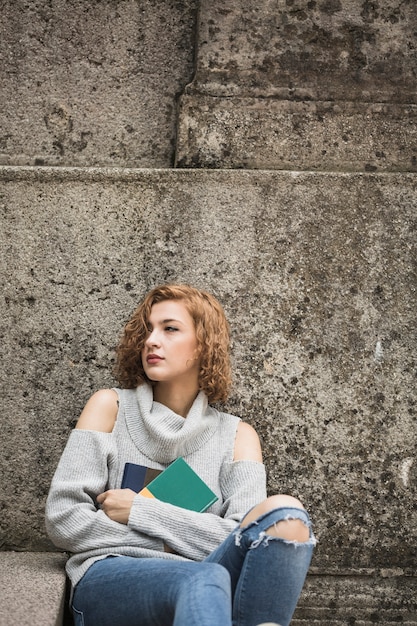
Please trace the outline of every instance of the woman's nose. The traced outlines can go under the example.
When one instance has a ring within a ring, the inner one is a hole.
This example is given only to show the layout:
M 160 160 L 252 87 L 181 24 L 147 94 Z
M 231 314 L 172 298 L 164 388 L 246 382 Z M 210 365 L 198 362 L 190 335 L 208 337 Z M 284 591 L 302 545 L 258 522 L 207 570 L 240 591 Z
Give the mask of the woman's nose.
M 146 340 L 146 344 L 149 346 L 155 346 L 159 345 L 159 341 L 157 329 L 151 330 Z

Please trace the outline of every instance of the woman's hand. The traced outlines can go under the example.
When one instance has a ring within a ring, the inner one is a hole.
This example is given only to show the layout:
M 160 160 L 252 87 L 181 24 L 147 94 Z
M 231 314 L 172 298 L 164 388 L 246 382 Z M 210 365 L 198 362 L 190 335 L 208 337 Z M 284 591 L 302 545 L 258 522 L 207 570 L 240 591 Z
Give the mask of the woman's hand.
M 108 517 L 114 521 L 124 524 L 127 524 L 129 517 L 134 497 L 137 495 L 132 489 L 113 489 L 102 493 L 97 496 L 97 501 L 101 506 L 101 508 Z

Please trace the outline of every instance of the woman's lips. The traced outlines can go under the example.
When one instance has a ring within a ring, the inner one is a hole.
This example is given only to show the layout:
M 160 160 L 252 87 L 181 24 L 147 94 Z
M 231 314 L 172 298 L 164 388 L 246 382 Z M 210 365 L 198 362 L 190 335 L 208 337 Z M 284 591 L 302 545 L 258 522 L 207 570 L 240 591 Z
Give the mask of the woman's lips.
M 155 354 L 151 354 L 147 356 L 146 360 L 148 364 L 155 364 L 163 360 L 163 358 Z

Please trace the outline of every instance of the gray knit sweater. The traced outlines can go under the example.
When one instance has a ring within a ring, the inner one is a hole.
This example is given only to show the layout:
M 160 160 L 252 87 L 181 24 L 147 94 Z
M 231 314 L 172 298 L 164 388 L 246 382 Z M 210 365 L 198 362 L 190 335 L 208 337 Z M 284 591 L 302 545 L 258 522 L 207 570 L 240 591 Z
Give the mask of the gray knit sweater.
M 202 560 L 230 533 L 248 510 L 266 497 L 265 470 L 263 464 L 253 461 L 232 461 L 238 418 L 218 411 L 208 405 L 206 397 L 201 391 L 185 419 L 153 400 L 152 388 L 143 384 L 135 390 L 116 390 L 119 396 L 119 411 L 113 431 L 109 433 L 77 429 L 72 431 L 53 478 L 46 506 L 46 526 L 48 534 L 55 545 L 73 554 L 67 562 L 67 573 L 74 587 L 94 561 L 110 555 L 125 555 L 137 557 L 158 557 L 168 559 Z M 131 462 L 161 470 L 179 455 L 183 457 L 218 496 L 218 501 L 205 513 L 194 512 L 139 495 L 135 497 L 127 525 L 112 521 L 96 504 L 96 496 L 106 490 L 120 488 L 125 462 Z M 164 552 L 164 543 L 173 549 L 177 554 Z

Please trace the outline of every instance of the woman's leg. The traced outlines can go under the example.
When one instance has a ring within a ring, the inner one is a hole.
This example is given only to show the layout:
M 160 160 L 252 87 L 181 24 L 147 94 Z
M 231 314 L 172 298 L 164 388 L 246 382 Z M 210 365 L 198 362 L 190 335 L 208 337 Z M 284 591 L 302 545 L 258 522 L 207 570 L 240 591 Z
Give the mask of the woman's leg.
M 231 605 L 230 578 L 228 573 L 223 567 L 213 563 L 198 563 L 157 559 L 141 559 L 122 556 L 120 557 L 109 557 L 93 564 L 75 588 L 72 604 L 75 624 L 81 626 L 231 626 Z
M 308 515 L 299 501 L 292 496 L 271 496 L 262 503 L 253 508 L 243 520 L 239 528 L 208 557 L 206 561 L 220 563 L 229 571 L 232 583 L 233 605 L 233 626 L 255 626 L 263 622 L 275 622 L 283 626 L 289 625 L 306 577 L 315 543 Z

